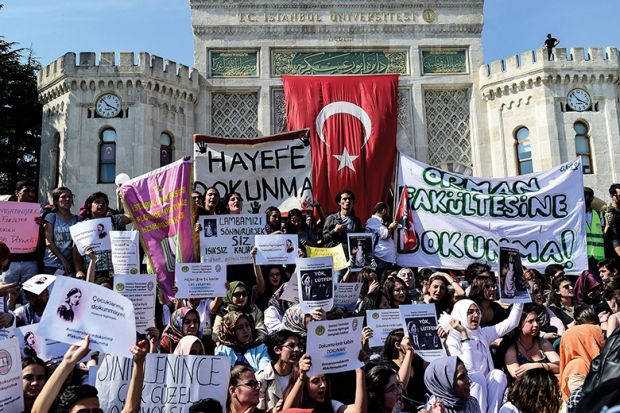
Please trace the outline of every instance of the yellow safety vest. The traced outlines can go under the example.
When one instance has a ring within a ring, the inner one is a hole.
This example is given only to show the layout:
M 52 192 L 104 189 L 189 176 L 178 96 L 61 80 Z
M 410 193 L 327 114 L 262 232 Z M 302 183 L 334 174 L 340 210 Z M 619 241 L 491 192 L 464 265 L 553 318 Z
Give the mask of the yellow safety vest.
M 588 225 L 586 220 L 587 244 L 587 253 L 588 257 L 593 257 L 597 260 L 601 260 L 605 258 L 604 249 L 604 230 L 601 224 L 601 219 L 599 213 L 593 209 L 592 214 L 592 220 L 591 225 Z

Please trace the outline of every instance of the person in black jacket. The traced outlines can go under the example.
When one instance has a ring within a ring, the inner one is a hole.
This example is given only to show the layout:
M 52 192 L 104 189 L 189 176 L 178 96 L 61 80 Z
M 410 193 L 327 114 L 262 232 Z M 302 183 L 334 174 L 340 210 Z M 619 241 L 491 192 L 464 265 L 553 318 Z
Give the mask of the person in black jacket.
M 323 230 L 323 241 L 326 247 L 333 247 L 343 243 L 344 249 L 348 260 L 347 234 L 350 233 L 362 232 L 362 225 L 360 219 L 355 216 L 353 207 L 355 200 L 355 195 L 351 190 L 345 189 L 337 194 L 335 201 L 339 206 L 339 210 L 326 218 Z

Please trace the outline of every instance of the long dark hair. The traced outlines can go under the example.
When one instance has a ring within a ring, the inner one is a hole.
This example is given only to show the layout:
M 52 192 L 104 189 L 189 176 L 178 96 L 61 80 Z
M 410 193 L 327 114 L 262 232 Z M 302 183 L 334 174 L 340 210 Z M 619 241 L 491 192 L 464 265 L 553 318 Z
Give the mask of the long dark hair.
M 399 351 L 395 348 L 395 344 L 401 342 L 404 336 L 404 331 L 401 327 L 400 329 L 396 329 L 391 331 L 386 338 L 384 345 L 384 358 L 387 360 L 393 360 L 399 358 Z
M 366 382 L 368 397 L 368 412 L 382 412 L 384 409 L 383 402 L 383 398 L 386 386 L 391 377 L 398 375 L 394 370 L 384 365 L 376 365 L 366 372 Z
M 563 282 L 570 281 L 565 275 L 554 278 L 551 284 L 551 292 L 549 300 L 551 305 L 561 306 L 561 296 L 557 291 L 559 290 L 560 286 Z
M 307 387 L 312 377 L 308 377 L 303 383 L 303 386 L 301 392 L 301 400 L 300 405 L 295 407 L 308 409 L 312 408 L 314 413 L 334 413 L 331 402 L 331 396 L 329 376 L 326 376 L 326 386 L 325 399 L 323 403 L 317 404 L 308 397 L 308 391 Z M 299 367 L 295 367 L 291 373 L 288 385 L 283 393 L 283 399 L 286 399 L 294 386 L 300 375 Z
M 73 197 L 72 191 L 67 187 L 62 186 L 56 188 L 51 192 L 53 208 L 52 212 L 57 212 L 58 208 L 59 199 L 63 192 L 68 191 L 71 195 Z M 72 200 L 72 204 L 73 206 L 73 202 Z
M 543 369 L 531 369 L 518 376 L 508 392 L 507 399 L 522 413 L 558 413 L 560 408 L 560 400 L 559 396 L 560 392 L 558 382 L 554 374 Z
M 409 296 L 408 289 L 405 283 L 402 279 L 395 277 L 391 277 L 386 279 L 382 286 L 382 288 L 385 292 L 387 296 L 389 304 L 393 308 L 397 308 L 394 303 L 392 294 L 395 289 L 397 284 L 401 284 L 405 291 L 405 303 L 412 303 Z
M 109 210 L 109 200 L 108 195 L 102 192 L 96 192 L 91 194 L 86 198 L 84 205 L 84 213 L 87 218 L 92 218 L 92 205 L 95 199 L 98 198 L 102 198 L 105 200 L 106 206 L 106 210 Z

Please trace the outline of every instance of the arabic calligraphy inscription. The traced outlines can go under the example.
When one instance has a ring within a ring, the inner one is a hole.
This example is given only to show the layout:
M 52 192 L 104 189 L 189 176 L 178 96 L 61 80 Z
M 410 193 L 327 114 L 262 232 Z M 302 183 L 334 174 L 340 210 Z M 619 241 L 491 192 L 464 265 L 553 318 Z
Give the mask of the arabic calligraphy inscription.
M 272 55 L 273 66 L 272 71 L 273 76 L 294 75 L 344 75 L 349 74 L 353 75 L 368 74 L 409 74 L 407 51 L 401 50 L 393 51 L 332 51 L 326 52 L 312 51 L 274 51 Z
M 210 54 L 210 77 L 256 77 L 258 73 L 257 65 L 258 61 L 257 51 L 243 52 L 224 52 L 212 51 Z
M 428 74 L 435 74 L 440 73 L 444 74 L 449 73 L 467 73 L 466 54 L 466 49 L 461 50 L 423 51 L 422 50 L 423 73 Z

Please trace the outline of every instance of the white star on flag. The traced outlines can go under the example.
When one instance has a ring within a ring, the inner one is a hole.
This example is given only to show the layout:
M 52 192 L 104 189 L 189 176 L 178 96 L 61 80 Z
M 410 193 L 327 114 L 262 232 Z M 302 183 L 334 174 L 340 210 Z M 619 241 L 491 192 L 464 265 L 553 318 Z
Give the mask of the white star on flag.
M 350 169 L 354 172 L 356 172 L 352 162 L 360 156 L 349 155 L 347 148 L 345 147 L 341 155 L 331 155 L 341 162 L 340 163 L 338 168 L 338 172 L 339 171 L 346 167 Z

